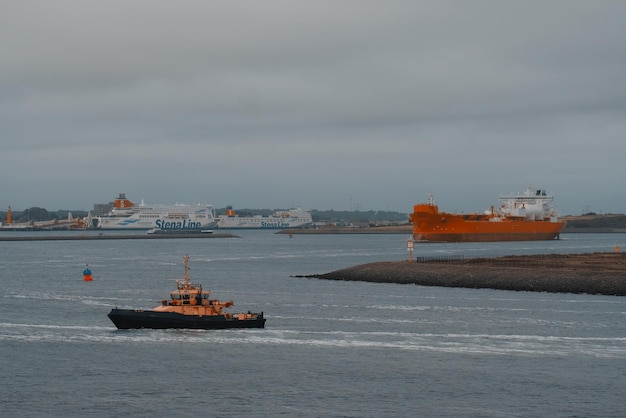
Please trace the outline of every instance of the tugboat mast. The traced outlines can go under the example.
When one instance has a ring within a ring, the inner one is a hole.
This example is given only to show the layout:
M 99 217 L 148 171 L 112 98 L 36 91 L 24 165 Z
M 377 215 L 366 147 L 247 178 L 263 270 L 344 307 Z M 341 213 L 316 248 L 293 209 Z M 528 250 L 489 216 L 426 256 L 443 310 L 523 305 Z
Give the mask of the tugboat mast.
M 185 273 L 184 282 L 185 286 L 187 286 L 189 281 L 189 276 L 188 274 L 189 268 L 188 264 L 189 258 L 188 254 L 183 257 L 185 269 Z

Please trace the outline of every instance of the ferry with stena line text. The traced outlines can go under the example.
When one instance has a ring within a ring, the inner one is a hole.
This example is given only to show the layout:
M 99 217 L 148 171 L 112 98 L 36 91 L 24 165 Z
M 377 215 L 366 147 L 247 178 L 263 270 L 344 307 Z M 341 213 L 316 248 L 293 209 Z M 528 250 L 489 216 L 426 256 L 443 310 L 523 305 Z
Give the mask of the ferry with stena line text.
M 205 204 L 183 204 L 165 205 L 161 204 L 147 205 L 142 202 L 137 205 L 125 197 L 125 193 L 120 193 L 118 197 L 114 200 L 112 209 L 105 215 L 96 217 L 96 228 L 104 230 L 141 230 L 186 231 L 195 230 L 199 231 L 208 230 L 215 227 L 217 222 L 214 215 L 213 206 Z
M 303 209 L 299 207 L 282 211 L 277 211 L 269 216 L 263 216 L 259 215 L 253 216 L 240 216 L 233 210 L 232 206 L 228 206 L 224 215 L 217 215 L 217 228 L 224 229 L 283 229 L 302 228 L 311 225 L 313 222 L 311 212 Z

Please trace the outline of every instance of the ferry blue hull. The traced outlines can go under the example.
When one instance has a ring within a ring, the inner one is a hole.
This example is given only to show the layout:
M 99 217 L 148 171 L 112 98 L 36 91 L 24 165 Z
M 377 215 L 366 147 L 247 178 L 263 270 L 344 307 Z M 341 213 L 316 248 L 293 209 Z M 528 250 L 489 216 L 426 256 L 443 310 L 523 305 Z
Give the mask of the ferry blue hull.
M 138 329 L 142 328 L 157 329 L 168 329 L 172 328 L 185 329 L 222 329 L 245 328 L 264 328 L 265 320 L 262 313 L 256 318 L 252 319 L 229 319 L 222 315 L 212 316 L 206 316 L 184 315 L 178 313 L 166 312 L 161 312 L 126 309 L 118 309 L 116 308 L 111 310 L 108 316 L 118 329 Z

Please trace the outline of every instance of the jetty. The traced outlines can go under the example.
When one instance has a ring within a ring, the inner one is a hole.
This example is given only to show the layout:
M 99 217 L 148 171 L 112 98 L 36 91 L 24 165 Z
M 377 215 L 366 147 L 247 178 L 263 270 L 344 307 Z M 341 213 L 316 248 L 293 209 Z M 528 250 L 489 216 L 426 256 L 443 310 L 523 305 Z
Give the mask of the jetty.
M 40 235 L 36 234 L 4 236 L 0 235 L 0 241 L 63 241 L 86 240 L 131 240 L 162 239 L 199 239 L 222 238 L 239 238 L 239 236 L 229 233 L 173 233 L 151 234 L 107 234 L 103 233 L 97 234 L 81 234 L 81 233 L 62 235 Z
M 360 281 L 382 283 L 413 284 L 427 286 L 458 287 L 480 289 L 495 289 L 502 290 L 626 296 L 626 254 L 619 252 L 607 253 L 529 255 L 488 258 L 438 257 L 425 257 L 410 261 L 375 262 L 351 267 L 323 274 L 295 276 L 331 280 Z
M 280 230 L 275 234 L 304 235 L 309 235 L 338 234 L 336 235 L 345 234 L 405 234 L 412 235 L 412 225 L 399 225 L 397 226 L 385 226 L 363 227 L 347 227 L 329 226 L 313 228 L 289 228 Z

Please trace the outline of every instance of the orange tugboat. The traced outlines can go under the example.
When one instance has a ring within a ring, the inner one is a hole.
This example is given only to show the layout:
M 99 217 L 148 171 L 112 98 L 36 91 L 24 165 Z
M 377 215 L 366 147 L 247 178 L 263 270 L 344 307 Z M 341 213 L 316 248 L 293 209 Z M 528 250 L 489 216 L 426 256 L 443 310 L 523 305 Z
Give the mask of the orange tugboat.
M 162 301 L 160 305 L 151 310 L 129 309 L 112 309 L 108 316 L 118 329 L 134 329 L 141 328 L 162 329 L 173 328 L 206 329 L 255 328 L 264 328 L 265 320 L 263 313 L 242 313 L 232 314 L 223 312 L 224 309 L 234 305 L 232 301 L 224 302 L 213 299 L 209 299 L 210 291 L 202 289 L 202 285 L 194 285 L 189 282 L 188 269 L 189 256 L 184 256 L 185 276 L 183 283 L 177 280 L 177 290 L 170 292 L 171 299 Z
M 420 240 L 446 242 L 471 242 L 547 240 L 558 239 L 561 231 L 565 227 L 565 222 L 559 220 L 551 203 L 554 198 L 542 190 L 534 190 L 528 187 L 523 195 L 514 195 L 500 196 L 501 205 L 496 210 L 492 205 L 491 209 L 482 214 L 451 214 L 439 211 L 431 194 L 428 203 L 416 204 L 410 218 L 413 225 L 413 240 Z

